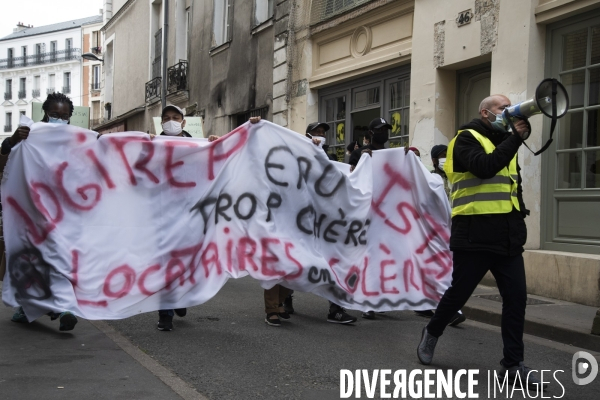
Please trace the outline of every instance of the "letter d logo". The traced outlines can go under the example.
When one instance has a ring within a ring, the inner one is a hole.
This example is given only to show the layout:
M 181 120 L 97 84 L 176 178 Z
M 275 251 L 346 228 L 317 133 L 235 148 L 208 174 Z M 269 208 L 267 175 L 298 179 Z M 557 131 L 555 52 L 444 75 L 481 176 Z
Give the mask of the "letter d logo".
M 598 364 L 595 358 L 590 354 L 584 351 L 579 351 L 573 355 L 572 362 L 572 377 L 575 384 L 580 385 L 586 385 L 592 382 L 596 377 L 598 373 Z M 583 378 L 579 378 L 578 375 L 584 375 L 588 370 L 590 371 L 589 375 Z M 584 359 L 585 361 L 580 360 Z

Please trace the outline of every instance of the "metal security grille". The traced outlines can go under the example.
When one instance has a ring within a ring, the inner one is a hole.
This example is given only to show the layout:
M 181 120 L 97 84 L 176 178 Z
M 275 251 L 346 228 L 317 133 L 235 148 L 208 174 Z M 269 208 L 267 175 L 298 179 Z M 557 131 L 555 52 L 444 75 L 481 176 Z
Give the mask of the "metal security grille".
M 313 0 L 311 11 L 311 25 L 313 25 L 324 21 L 364 4 L 371 2 L 373 0 Z

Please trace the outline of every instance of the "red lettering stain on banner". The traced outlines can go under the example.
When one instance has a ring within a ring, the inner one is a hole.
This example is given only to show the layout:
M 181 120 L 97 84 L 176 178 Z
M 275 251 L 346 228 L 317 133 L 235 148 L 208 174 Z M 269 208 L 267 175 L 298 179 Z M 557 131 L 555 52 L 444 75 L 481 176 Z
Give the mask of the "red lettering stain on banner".
M 214 168 L 216 163 L 228 158 L 242 148 L 247 141 L 249 132 L 247 128 L 243 125 L 212 143 L 209 150 L 208 171 L 208 177 L 211 181 L 215 179 Z M 236 136 L 238 140 L 232 148 L 225 152 L 217 153 L 218 150 L 223 151 L 225 139 Z

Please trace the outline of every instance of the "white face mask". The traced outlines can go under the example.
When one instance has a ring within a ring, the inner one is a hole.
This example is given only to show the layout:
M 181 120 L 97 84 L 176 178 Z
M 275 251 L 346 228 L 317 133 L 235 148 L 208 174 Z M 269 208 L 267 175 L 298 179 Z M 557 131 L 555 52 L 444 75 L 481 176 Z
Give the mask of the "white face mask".
M 363 146 L 367 146 L 369 143 L 367 141 L 363 141 Z
M 175 136 L 179 135 L 182 131 L 182 123 L 180 122 L 175 121 L 171 120 L 162 124 L 163 130 L 165 134 L 171 136 Z
M 438 169 L 443 170 L 441 171 L 445 170 L 443 168 L 446 161 L 446 158 L 441 158 L 439 159 L 438 160 Z
M 322 146 L 326 144 L 326 137 L 316 136 L 315 137 L 316 139 L 320 141 L 320 146 Z

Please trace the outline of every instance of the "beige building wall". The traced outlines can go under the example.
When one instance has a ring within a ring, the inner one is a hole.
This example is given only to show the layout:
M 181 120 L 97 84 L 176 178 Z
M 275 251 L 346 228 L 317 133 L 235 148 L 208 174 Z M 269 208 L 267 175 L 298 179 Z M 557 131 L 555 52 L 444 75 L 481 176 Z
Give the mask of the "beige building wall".
M 319 120 L 318 99 L 318 90 L 338 84 L 402 66 L 410 63 L 413 44 L 412 41 L 414 0 L 377 0 L 368 5 L 334 18 L 316 26 L 310 26 L 310 1 L 299 2 L 294 17 L 294 29 L 291 36 L 288 51 L 293 68 L 288 106 L 289 120 L 285 121 L 274 119 L 275 122 L 304 134 L 307 124 Z
M 536 24 L 534 12 L 539 0 L 457 0 L 450 2 L 441 2 L 434 0 L 422 0 L 415 3 L 415 28 L 413 36 L 414 48 L 411 70 L 411 143 L 420 149 L 424 160 L 430 160 L 429 151 L 434 144 L 446 144 L 455 136 L 456 126 L 469 121 L 456 121 L 456 72 L 466 68 L 491 62 L 491 93 L 505 94 L 514 104 L 532 97 L 538 84 L 544 77 L 545 37 L 545 26 Z M 518 153 L 524 182 L 524 200 L 532 214 L 527 218 L 528 236 L 527 249 L 540 249 L 541 156 L 535 157 L 523 146 Z M 527 143 L 534 151 L 541 148 L 542 116 L 535 116 L 530 119 L 534 132 Z M 472 10 L 473 22 L 459 27 L 456 19 L 464 10 Z
M 112 118 L 118 116 L 145 105 L 145 83 L 149 81 L 149 66 L 150 62 L 148 52 L 150 44 L 149 24 L 150 14 L 150 2 L 146 0 L 136 0 L 115 19 L 120 10 L 113 8 L 113 19 L 104 31 L 105 47 L 112 45 L 113 50 L 112 59 L 112 65 L 104 65 L 105 69 L 112 69 L 112 85 L 115 94 L 112 98 Z M 146 130 L 145 124 L 141 126 L 133 126 L 137 124 L 127 124 L 127 130 Z

